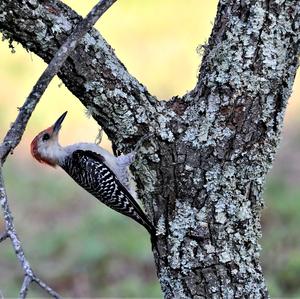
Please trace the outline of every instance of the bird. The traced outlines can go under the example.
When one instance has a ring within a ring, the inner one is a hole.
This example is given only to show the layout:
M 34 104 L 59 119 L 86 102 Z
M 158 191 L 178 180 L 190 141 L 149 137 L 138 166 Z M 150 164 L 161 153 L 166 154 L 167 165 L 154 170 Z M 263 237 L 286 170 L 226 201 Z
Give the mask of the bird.
M 94 143 L 85 143 L 81 142 L 64 147 L 60 145 L 58 138 L 62 124 L 67 114 L 66 110 L 57 120 L 52 126 L 42 131 L 35 137 L 31 143 L 31 153 L 34 159 L 43 164 L 53 167 L 59 166 L 78 184 L 104 204 L 114 210 L 134 220 L 138 223 L 144 226 L 151 236 L 155 236 L 155 228 L 135 199 L 135 192 L 130 183 L 131 177 L 129 166 L 134 161 L 136 152 L 135 150 L 128 154 L 116 157 L 100 146 Z

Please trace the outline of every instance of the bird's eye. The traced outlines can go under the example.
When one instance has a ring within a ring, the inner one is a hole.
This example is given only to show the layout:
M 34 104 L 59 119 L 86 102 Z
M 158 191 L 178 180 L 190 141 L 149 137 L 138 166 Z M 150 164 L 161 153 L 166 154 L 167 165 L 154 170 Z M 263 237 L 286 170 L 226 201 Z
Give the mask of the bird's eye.
M 43 141 L 46 141 L 50 139 L 50 135 L 47 133 L 45 133 L 42 138 Z

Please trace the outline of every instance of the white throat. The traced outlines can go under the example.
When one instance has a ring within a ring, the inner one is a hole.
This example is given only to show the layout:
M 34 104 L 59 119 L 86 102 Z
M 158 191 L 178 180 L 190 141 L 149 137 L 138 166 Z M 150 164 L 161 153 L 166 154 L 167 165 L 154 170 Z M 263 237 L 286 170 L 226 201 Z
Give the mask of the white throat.
M 63 147 L 56 141 L 58 140 L 53 140 L 46 144 L 40 144 L 38 148 L 38 151 L 43 158 L 50 160 L 60 165 L 62 163 L 63 163 L 67 155 L 67 153 Z

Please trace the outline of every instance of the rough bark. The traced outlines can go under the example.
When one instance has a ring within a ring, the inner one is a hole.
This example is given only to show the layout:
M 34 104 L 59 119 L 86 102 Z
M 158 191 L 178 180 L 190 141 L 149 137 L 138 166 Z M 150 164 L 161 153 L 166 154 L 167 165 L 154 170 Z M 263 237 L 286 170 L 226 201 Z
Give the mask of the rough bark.
M 58 75 L 71 92 L 76 95 L 112 139 L 117 142 L 116 136 L 122 139 L 126 136 L 131 137 L 136 134 L 140 136 L 144 131 L 149 117 L 154 111 L 155 100 L 139 82 L 129 74 L 124 66 L 115 55 L 113 50 L 96 30 L 91 30 L 85 37 L 74 53 L 70 55 Z M 3 35 L 21 43 L 27 50 L 32 51 L 38 55 L 48 63 L 66 38 L 82 18 L 60 1 L 44 1 L 28 0 L 16 1 L 5 1 L 0 4 L 0 24 Z
M 232 1 L 220 1 L 212 34 L 206 47 L 196 88 L 181 98 L 175 97 L 168 101 L 158 102 L 136 79 L 132 77 L 97 31 L 91 31 L 64 66 L 59 75 L 68 88 L 81 100 L 119 149 L 125 151 L 132 147 L 135 140 L 150 130 L 153 135 L 142 150 L 133 169 L 138 184 L 139 194 L 145 205 L 146 210 L 157 227 L 158 243 L 154 255 L 162 288 L 165 298 L 267 298 L 268 294 L 259 262 L 260 213 L 263 206 L 262 193 L 266 175 L 271 165 L 279 141 L 284 112 L 296 72 L 299 52 L 299 1 Z M 0 4 L 0 29 L 7 37 L 18 41 L 48 62 L 63 41 L 80 18 L 75 12 L 58 1 L 13 1 Z

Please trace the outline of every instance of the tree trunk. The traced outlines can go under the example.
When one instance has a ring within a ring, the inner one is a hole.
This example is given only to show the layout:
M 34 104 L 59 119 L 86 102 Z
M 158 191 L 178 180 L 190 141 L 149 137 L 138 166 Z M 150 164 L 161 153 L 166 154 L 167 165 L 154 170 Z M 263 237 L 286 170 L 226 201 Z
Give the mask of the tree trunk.
M 268 294 L 259 261 L 260 214 L 263 206 L 262 195 L 266 175 L 271 166 L 279 141 L 284 112 L 296 72 L 299 52 L 299 21 L 300 1 L 244 1 L 222 0 L 219 4 L 213 31 L 205 50 L 197 87 L 181 98 L 175 97 L 168 101 L 158 101 L 134 78 L 128 72 L 96 30 L 89 33 L 63 67 L 59 75 L 68 88 L 79 98 L 106 132 L 118 149 L 127 152 L 141 136 L 150 131 L 154 134 L 146 143 L 133 168 L 137 183 L 139 196 L 143 201 L 147 212 L 157 228 L 157 243 L 154 247 L 154 255 L 160 281 L 165 298 L 267 298 Z M 16 40 L 48 62 L 81 17 L 59 1 L 22 1 L 12 0 L 0 3 L 0 29 L 6 37 Z

